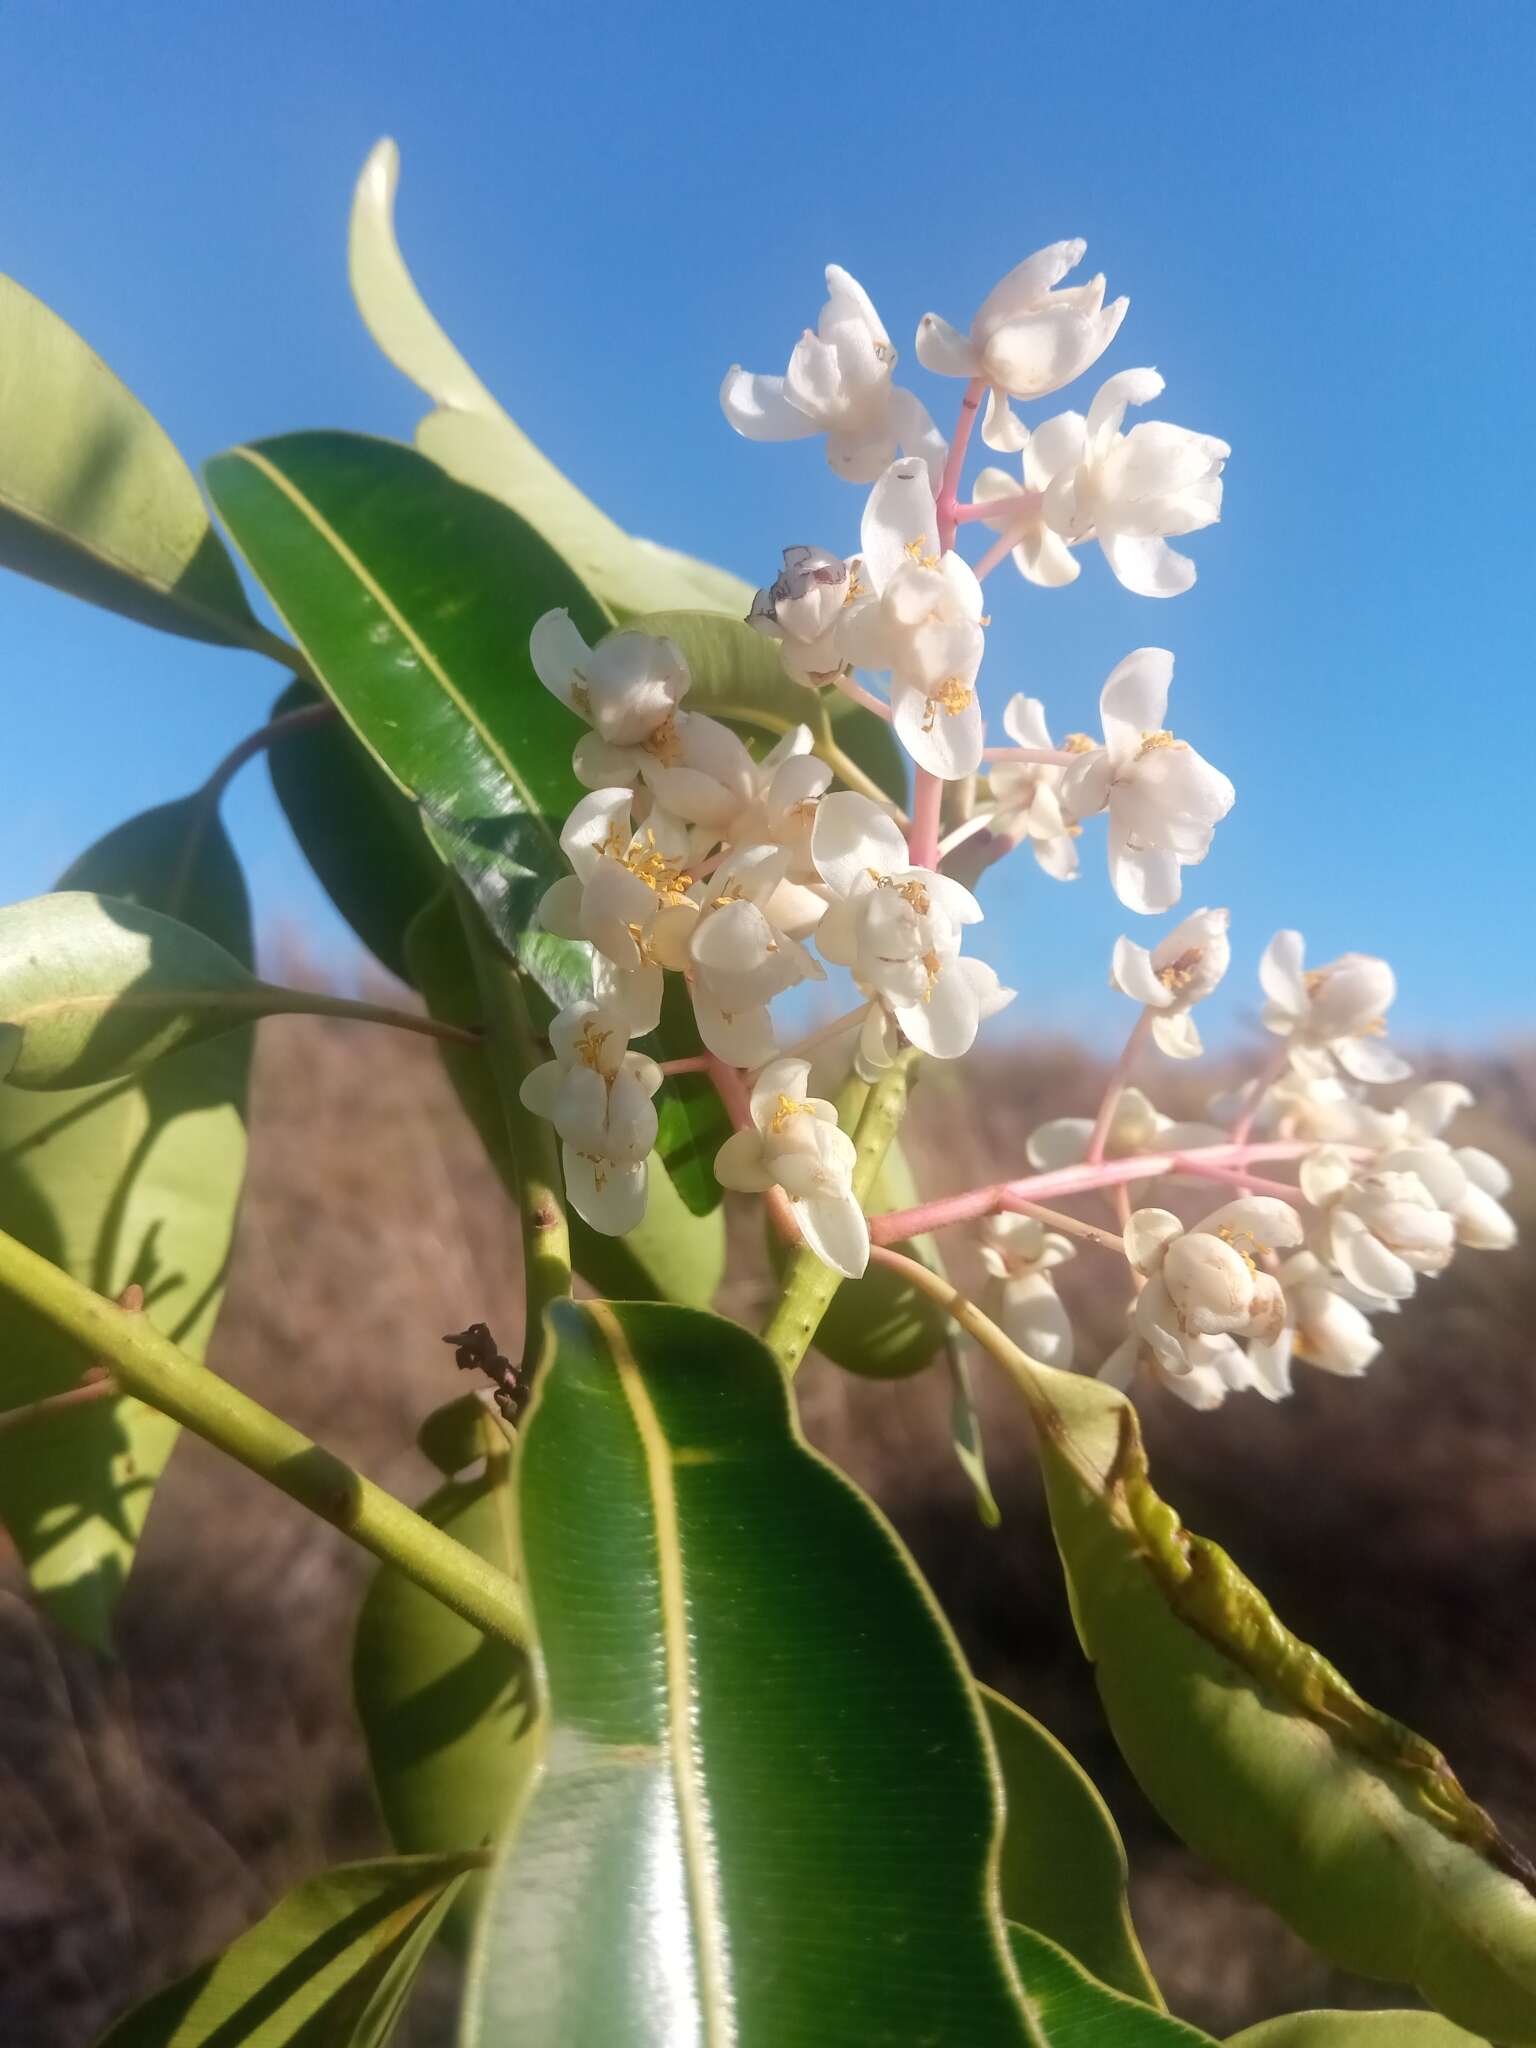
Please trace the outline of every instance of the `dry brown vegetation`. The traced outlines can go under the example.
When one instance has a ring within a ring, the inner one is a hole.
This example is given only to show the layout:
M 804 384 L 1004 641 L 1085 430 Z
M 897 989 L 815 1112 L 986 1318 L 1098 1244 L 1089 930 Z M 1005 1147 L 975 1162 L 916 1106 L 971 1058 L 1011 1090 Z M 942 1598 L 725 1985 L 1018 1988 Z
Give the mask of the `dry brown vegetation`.
M 14 1573 L 0 1591 L 0 2038 L 12 2048 L 79 2048 L 120 2008 L 230 1938 L 276 1895 L 322 1863 L 383 1847 L 346 1690 L 350 1622 L 367 1564 L 337 1537 L 196 1442 L 184 1441 L 162 1486 L 121 1612 L 119 1662 L 97 1660 L 39 1620 Z M 1148 1400 L 1148 1432 L 1157 1480 L 1191 1523 L 1232 1549 L 1293 1625 L 1336 1658 L 1370 1697 L 1435 1738 L 1516 1839 L 1536 1847 L 1536 1740 L 1529 1705 L 1536 1651 L 1526 1619 L 1536 1542 L 1530 1447 L 1536 1436 L 1536 1288 L 1525 1256 L 1467 1255 L 1393 1329 L 1388 1353 L 1363 1385 L 1309 1376 L 1288 1405 L 1238 1401 L 1213 1418 Z M 440 1333 L 481 1316 L 510 1338 L 519 1324 L 517 1262 L 506 1207 L 424 1044 L 299 1020 L 267 1027 L 258 1057 L 251 1174 L 226 1309 L 211 1356 L 218 1369 L 409 1497 L 429 1490 L 433 1475 L 411 1443 L 420 1418 L 457 1389 Z M 806 1372 L 803 1402 L 811 1434 L 882 1501 L 916 1551 L 981 1673 L 1037 1712 L 1064 1737 L 1102 1784 L 1128 1840 L 1144 1941 L 1175 2009 L 1219 2032 L 1281 2008 L 1392 1998 L 1335 1977 L 1271 1917 L 1169 1839 L 1117 1761 L 1073 1640 L 1021 1422 L 995 1391 L 987 1399 L 990 1459 L 1005 1523 L 985 1533 L 947 1450 L 943 1391 L 929 1374 L 895 1387 L 857 1382 L 821 1363 Z M 1024 1134 L 1045 1114 L 1092 1107 L 1096 1069 L 1062 1048 L 1029 1046 L 923 1085 L 914 1122 L 920 1171 L 936 1192 L 1021 1158 Z M 1536 1057 L 1460 1062 L 1529 1200 L 1536 1183 Z M 1115 1314 L 1086 1256 L 1067 1271 L 1091 1358 Z M 411 2048 L 449 2039 L 452 1977 L 442 1969 L 427 1983 L 406 2035 Z M 736 1305 L 758 1285 L 747 1231 Z

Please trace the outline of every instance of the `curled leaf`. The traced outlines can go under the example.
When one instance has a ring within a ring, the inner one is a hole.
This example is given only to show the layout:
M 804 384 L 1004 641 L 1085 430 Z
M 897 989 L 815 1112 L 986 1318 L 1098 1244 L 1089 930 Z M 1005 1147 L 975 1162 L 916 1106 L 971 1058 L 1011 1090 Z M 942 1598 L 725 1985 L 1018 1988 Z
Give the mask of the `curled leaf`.
M 1429 1742 L 1364 1701 L 1324 1657 L 1289 1632 L 1254 1585 L 1218 1546 L 1188 1531 L 1152 1487 L 1135 1412 L 1123 1396 L 1098 1381 L 1034 1365 L 1018 1354 L 1004 1359 L 1034 1411 L 1053 1526 L 1066 1571 L 1075 1619 L 1117 1741 L 1150 1800 L 1186 1842 L 1247 1884 L 1322 1952 L 1350 1971 L 1412 1986 L 1455 2022 L 1508 2048 L 1536 2044 L 1536 1875 Z

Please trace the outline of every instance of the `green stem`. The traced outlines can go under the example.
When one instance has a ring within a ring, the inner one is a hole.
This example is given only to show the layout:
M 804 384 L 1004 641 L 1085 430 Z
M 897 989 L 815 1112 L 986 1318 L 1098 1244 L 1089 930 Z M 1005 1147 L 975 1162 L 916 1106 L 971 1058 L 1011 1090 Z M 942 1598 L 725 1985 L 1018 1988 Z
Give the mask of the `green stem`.
M 384 1024 L 404 1031 L 462 1045 L 479 1046 L 482 1041 L 474 1031 L 421 1014 L 309 991 L 284 988 L 265 983 L 260 985 L 263 991 L 281 997 L 281 1004 L 268 1014 L 308 1014 Z M 228 1001 L 222 990 L 216 998 L 220 1001 Z
M 794 1252 L 788 1264 L 782 1296 L 761 1337 L 791 1377 L 798 1368 L 841 1282 L 841 1276 L 803 1247 Z M 851 1084 L 866 1089 L 854 1130 L 856 1160 L 852 1179 L 853 1191 L 862 1204 L 866 1199 L 905 1114 L 913 1068 L 919 1056 L 915 1048 L 907 1047 L 874 1085 Z M 847 1090 L 839 1105 L 845 1115 L 853 1113 Z
M 12 1237 L 0 1231 L 0 1289 L 31 1307 L 44 1321 L 110 1368 L 116 1387 L 177 1420 L 340 1530 L 488 1635 L 526 1649 L 531 1633 L 520 1588 L 508 1575 L 487 1563 L 341 1460 L 182 1352 L 139 1312 L 107 1301 Z
M 455 893 L 481 996 L 485 1055 L 498 1092 L 517 1189 L 524 1259 L 525 1325 L 522 1371 L 524 1385 L 546 1360 L 550 1342 L 544 1311 L 554 1302 L 571 1294 L 571 1249 L 557 1136 L 552 1126 L 523 1105 L 520 1092 L 523 1078 L 546 1058 L 531 1024 L 518 968 L 495 940 L 468 890 L 457 882 Z

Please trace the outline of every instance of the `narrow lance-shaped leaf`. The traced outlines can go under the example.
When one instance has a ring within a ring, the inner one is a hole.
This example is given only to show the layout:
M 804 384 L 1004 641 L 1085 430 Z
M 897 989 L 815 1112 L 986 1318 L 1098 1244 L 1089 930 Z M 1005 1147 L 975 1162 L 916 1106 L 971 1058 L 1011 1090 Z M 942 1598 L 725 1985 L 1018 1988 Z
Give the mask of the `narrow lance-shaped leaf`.
M 685 1205 L 654 1153 L 650 1165 L 647 1213 L 641 1224 L 621 1239 L 594 1232 L 573 1212 L 568 1213 L 575 1269 L 601 1292 L 621 1297 L 665 1300 L 702 1308 L 711 1301 L 723 1278 L 726 1246 L 723 1211 L 694 1215 Z M 470 1026 L 479 1021 L 480 1004 L 473 970 L 453 900 L 445 892 L 416 919 L 407 935 L 406 951 L 412 977 L 433 1016 L 444 1022 Z M 516 1197 L 518 1181 L 494 1080 L 480 1054 L 443 1043 L 439 1050 L 459 1098 L 508 1190 Z
M 271 645 L 247 605 L 237 574 L 210 522 L 195 480 L 168 437 L 142 405 L 64 321 L 10 278 L 0 281 L 0 565 L 165 631 L 221 644 Z
M 990 1868 L 999 1813 L 977 1698 L 942 1619 L 899 1543 L 872 1505 L 802 1442 L 773 1356 L 736 1325 L 675 1308 L 559 1304 L 551 1313 L 558 1344 L 520 1435 L 519 1504 L 522 1553 L 548 1681 L 550 1733 L 543 1773 L 499 1865 L 471 1967 L 463 2032 L 467 2048 L 516 2040 L 522 2048 L 673 2048 L 685 2041 L 726 2048 L 870 2048 L 933 2039 L 990 2048 L 1041 2041 L 1010 1966 Z
M 485 1635 L 386 1565 L 376 1573 L 359 1614 L 353 1661 L 354 1694 L 379 1800 L 394 1844 L 403 1854 L 453 1850 L 495 1841 L 538 1758 L 535 1687 L 528 1655 Z M 428 1520 L 503 1570 L 518 1575 L 510 1438 L 496 1414 L 475 1402 L 473 1438 L 455 1462 L 484 1461 L 477 1475 L 452 1478 L 421 1507 Z M 444 1935 L 462 1950 L 478 1912 L 484 1881 L 477 1872 L 466 1881 L 445 1922 Z
M 530 522 L 616 616 L 640 613 L 665 605 L 704 607 L 744 617 L 753 597 L 752 587 L 736 576 L 671 549 L 629 536 L 566 478 L 515 424 L 463 359 L 422 299 L 397 246 L 393 216 L 400 161 L 395 143 L 385 139 L 372 150 L 356 189 L 349 238 L 349 267 L 353 292 L 368 331 L 387 358 L 436 403 L 415 431 L 418 446 L 450 475 L 501 500 Z
M 110 2029 L 97 2048 L 385 2048 L 435 1933 L 469 1871 L 482 1859 L 456 1855 L 386 1859 L 335 1868 L 299 1886 L 219 1956 L 139 2006 Z
M 1075 1618 L 1119 1746 L 1153 1804 L 1188 1843 L 1251 1887 L 1323 1953 L 1358 1974 L 1409 1984 L 1457 2023 L 1510 2048 L 1536 2043 L 1536 1876 L 1430 1743 L 1363 1701 L 1330 1663 L 1287 1631 L 1257 1589 L 1217 1546 L 1187 1531 L 1151 1486 L 1134 1409 L 1103 1382 L 1018 1361 L 1013 1370 L 1034 1410 L 1053 1526 L 1066 1570 Z
M 0 1226 L 101 1294 L 116 1297 L 132 1282 L 145 1290 L 147 1318 L 193 1356 L 201 1359 L 218 1311 L 245 1163 L 244 1107 L 250 1052 L 249 1033 L 235 1032 L 157 1063 L 139 1077 L 47 1094 L 0 1085 Z M 0 1300 L 0 1409 L 30 1411 L 0 1426 L 0 1511 L 39 1597 L 55 1618 L 100 1648 L 108 1648 L 111 1611 L 125 1581 L 154 1488 L 178 1433 L 173 1421 L 126 1395 L 39 1412 L 28 1405 L 75 1387 L 92 1360 L 15 1303 Z M 239 864 L 215 811 L 201 795 L 152 809 L 109 833 L 76 862 L 63 881 L 177 914 L 244 963 L 252 957 L 249 909 Z
M 1099 1981 L 1060 1945 L 1039 1932 L 1011 1923 L 1008 1931 L 1015 1963 L 1026 1985 L 1042 2036 L 1049 2048 L 1218 2048 L 1212 2036 Z
M 1161 2009 L 1163 2002 L 1132 1926 L 1126 1889 L 1128 1874 L 1125 1851 L 1112 1817 L 1095 1785 L 1061 1743 L 1032 1716 L 987 1687 L 980 1688 L 1003 1777 L 1007 1820 L 999 1870 L 1004 1915 L 1063 1946 L 1085 1969 L 1117 1991 Z

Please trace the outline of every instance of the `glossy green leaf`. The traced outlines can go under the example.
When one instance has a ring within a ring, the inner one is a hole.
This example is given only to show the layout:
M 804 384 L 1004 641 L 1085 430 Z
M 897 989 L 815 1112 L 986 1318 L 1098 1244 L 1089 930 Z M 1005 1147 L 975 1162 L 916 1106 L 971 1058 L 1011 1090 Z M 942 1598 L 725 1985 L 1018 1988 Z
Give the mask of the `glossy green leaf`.
M 534 1678 L 526 1655 L 486 1636 L 388 1566 L 377 1571 L 359 1614 L 353 1661 L 354 1698 L 368 1748 L 374 1783 L 393 1843 L 402 1853 L 445 1852 L 491 1842 L 498 1836 L 537 1758 Z M 495 1413 L 476 1403 L 481 1472 L 444 1485 L 421 1507 L 428 1520 L 514 1576 L 519 1572 L 509 1438 Z M 466 1945 L 485 1880 L 477 1873 L 465 1883 L 443 1929 L 455 1948 Z
M 1218 2048 L 1212 2036 L 1099 1981 L 1062 1947 L 1040 1932 L 1012 1923 L 1008 1931 L 1013 1956 L 1048 2048 Z
M 469 1972 L 463 2039 L 469 2048 L 637 2048 L 732 2042 L 738 2048 L 904 2048 L 926 2039 L 984 2048 L 1038 2041 L 1009 1965 L 990 1872 L 997 1802 L 975 1694 L 933 1600 L 879 1512 L 800 1439 L 774 1358 L 738 1326 L 671 1307 L 557 1304 L 551 1316 L 558 1344 L 521 1431 L 518 1490 L 522 1552 L 547 1678 L 551 1730 L 542 1772 L 497 1870 Z
M 673 639 L 686 657 L 690 679 L 685 708 L 779 737 L 804 724 L 812 733 L 816 750 L 845 770 L 849 761 L 861 769 L 875 787 L 865 793 L 885 796 L 900 805 L 906 802 L 907 769 L 904 755 L 888 723 L 835 690 L 817 691 L 792 681 L 785 672 L 777 643 L 746 625 L 742 618 L 727 618 L 703 611 L 659 610 L 633 621 L 638 629 Z
M 667 605 L 706 608 L 744 617 L 753 597 L 752 586 L 727 572 L 652 542 L 632 538 L 596 507 L 536 448 L 480 382 L 423 302 L 398 249 L 393 219 L 399 160 L 395 144 L 385 139 L 371 153 L 355 192 L 348 260 L 353 291 L 368 331 L 389 360 L 434 400 L 436 409 L 422 420 L 415 433 L 418 446 L 453 477 L 504 502 L 534 526 L 616 616 L 636 614 Z
M 43 1090 L 67 1089 L 131 1075 L 174 1053 L 275 1014 L 308 1006 L 302 995 L 259 981 L 234 956 L 196 927 L 137 903 L 72 888 L 0 909 L 0 1074 L 15 1087 Z
M 564 606 L 588 636 L 606 629 L 604 612 L 558 554 L 510 509 L 458 483 L 412 449 L 364 436 L 319 431 L 288 435 L 218 455 L 206 467 L 215 506 L 339 710 L 402 790 L 463 820 L 525 816 L 530 846 L 557 839 L 559 824 L 583 793 L 571 767 L 572 750 L 585 728 L 534 676 L 527 649 L 532 626 L 551 607 Z
M 1365 2012 L 1340 2010 L 1297 2013 L 1261 2023 L 1230 2038 L 1226 2048 L 1488 2048 L 1483 2038 L 1469 2034 L 1439 2014 L 1410 2011 Z
M 621 1239 L 602 1236 L 571 1215 L 572 1254 L 576 1270 L 601 1292 L 625 1298 L 663 1300 L 705 1308 L 713 1298 L 723 1277 L 726 1245 L 723 1209 L 697 1216 L 689 1211 L 656 1155 L 652 1155 L 647 1215 L 639 1228 Z M 473 970 L 453 902 L 446 892 L 416 918 L 407 935 L 406 950 L 412 978 L 433 1017 L 468 1026 L 478 1022 L 480 1005 Z M 516 1195 L 517 1181 L 494 1081 L 482 1057 L 444 1042 L 438 1047 L 460 1100 L 509 1191 Z
M 218 1957 L 145 2002 L 113 2026 L 97 2048 L 384 2048 L 439 1923 L 477 1858 L 456 1855 L 385 1859 L 335 1868 L 299 1886 Z
M 296 732 L 271 744 L 267 756 L 274 791 L 304 855 L 342 917 L 374 956 L 400 980 L 410 981 L 403 936 L 412 919 L 441 888 L 441 863 L 424 836 L 418 807 L 396 787 L 344 723 L 337 722 Z M 317 694 L 307 683 L 294 682 L 273 705 L 273 718 L 318 702 Z
M 250 611 L 233 565 L 211 526 L 195 479 L 162 429 L 133 395 L 65 322 L 10 278 L 0 277 L 0 509 L 0 564 L 116 612 L 173 633 L 222 644 L 261 644 L 265 637 Z
M 1063 1745 L 1040 1723 L 990 1688 L 980 1688 L 1003 1778 L 1007 1819 L 1000 1866 L 1001 1901 L 1006 1917 L 1056 1942 L 1104 1985 L 1159 2009 L 1164 2005 L 1132 1926 L 1126 1889 L 1128 1873 L 1124 1847 L 1112 1817 L 1096 1787 Z
M 149 1319 L 194 1357 L 201 1359 L 218 1312 L 245 1165 L 245 1111 L 250 1033 L 238 1032 L 163 1060 L 139 1078 L 44 1094 L 0 1085 L 0 1226 L 101 1294 L 115 1297 L 132 1282 L 144 1288 Z M 113 1397 L 0 1425 L 0 1512 L 40 1598 L 55 1619 L 101 1649 L 109 1647 L 111 1612 L 126 1578 L 157 1480 L 175 1441 L 177 1424 L 133 1398 Z M 251 959 L 250 913 L 238 860 L 213 809 L 198 796 L 148 811 L 105 836 L 62 878 L 67 886 L 109 889 L 120 899 L 173 912 L 241 961 Z M 18 1409 L 76 1386 L 91 1360 L 19 1305 L 0 1303 L 0 1410 Z
M 1078 1625 L 1117 1741 L 1148 1797 L 1183 1839 L 1252 1888 L 1322 1952 L 1356 1973 L 1411 1985 L 1451 2019 L 1510 2048 L 1536 2043 L 1536 1878 L 1428 1742 L 1364 1702 L 1325 1659 L 1290 1633 L 1224 1551 L 1187 1531 L 1152 1489 L 1134 1411 L 1124 1397 L 1097 1380 L 1035 1367 L 1019 1369 L 1035 1414 L 1051 1514 Z

